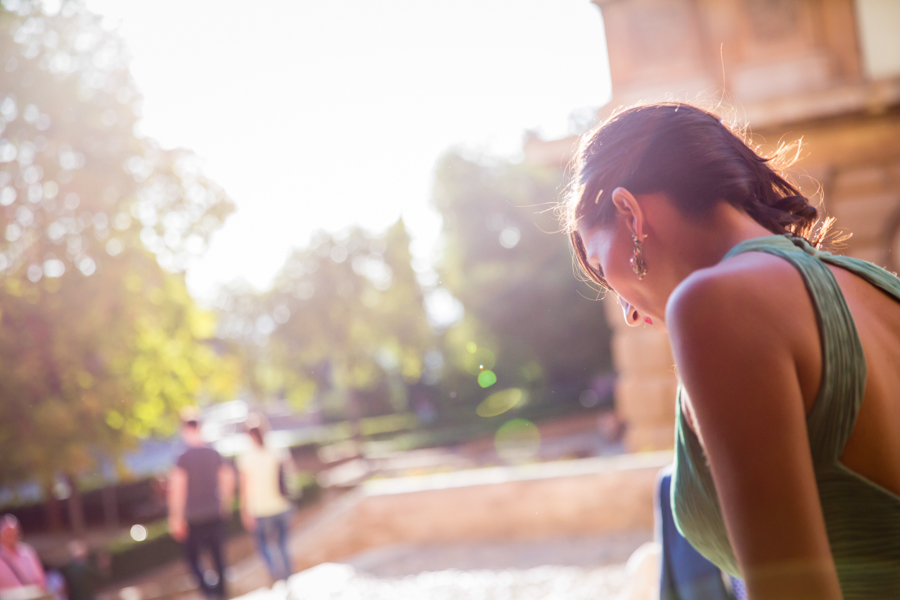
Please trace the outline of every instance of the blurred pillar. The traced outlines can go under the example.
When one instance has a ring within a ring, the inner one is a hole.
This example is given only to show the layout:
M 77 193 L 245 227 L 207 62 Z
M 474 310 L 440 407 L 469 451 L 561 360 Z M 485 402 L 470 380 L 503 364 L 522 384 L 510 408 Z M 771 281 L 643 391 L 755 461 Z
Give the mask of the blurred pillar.
M 609 293 L 603 302 L 607 318 L 613 329 L 612 347 L 614 366 L 618 375 L 615 392 L 616 412 L 625 425 L 624 443 L 628 451 L 635 452 L 669 449 L 674 445 L 675 399 L 677 383 L 672 356 L 667 335 L 657 332 L 650 324 L 631 328 L 625 323 L 621 307 L 613 293 Z
M 69 495 L 67 502 L 69 521 L 73 532 L 77 535 L 83 535 L 85 528 L 85 523 L 83 505 L 81 492 L 78 486 L 78 482 L 76 477 L 71 475 L 66 475 L 66 481 L 70 489 Z
M 858 31 L 856 18 L 871 1 L 861 0 L 832 0 L 817 2 L 806 0 L 591 0 L 600 8 L 605 28 L 613 96 L 609 109 L 643 100 L 674 100 L 705 101 L 710 105 L 737 106 L 749 117 L 752 124 L 794 121 L 815 114 L 837 114 L 861 102 L 861 96 L 846 88 L 866 82 L 859 50 L 860 43 L 869 48 L 872 41 L 885 52 L 891 52 L 889 34 L 880 43 L 875 32 Z M 878 62 L 879 75 L 896 76 L 892 68 L 900 70 L 900 60 Z M 875 14 L 871 20 L 881 23 L 896 11 Z
M 62 509 L 62 504 L 55 494 L 55 482 L 53 478 L 47 478 L 42 485 L 44 501 L 44 507 L 45 521 L 47 529 L 52 532 L 56 532 L 62 529 L 63 520 Z
M 112 531 L 118 527 L 118 510 L 116 488 L 116 484 L 111 484 L 103 489 L 102 495 L 105 526 Z

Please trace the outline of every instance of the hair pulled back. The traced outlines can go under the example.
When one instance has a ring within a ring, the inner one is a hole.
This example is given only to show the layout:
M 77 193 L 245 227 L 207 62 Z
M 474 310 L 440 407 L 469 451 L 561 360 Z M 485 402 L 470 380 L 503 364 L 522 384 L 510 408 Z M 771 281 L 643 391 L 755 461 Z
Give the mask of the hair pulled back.
M 827 223 L 813 235 L 819 212 L 780 172 L 796 159 L 797 146 L 781 146 L 771 157 L 760 156 L 744 141 L 744 132 L 725 124 L 717 115 L 690 104 L 675 101 L 634 106 L 617 113 L 584 137 L 574 161 L 574 176 L 562 209 L 564 225 L 573 246 L 577 262 L 590 279 L 606 287 L 604 278 L 589 265 L 578 227 L 590 228 L 611 222 L 616 215 L 611 196 L 615 188 L 624 187 L 634 195 L 663 192 L 687 215 L 703 216 L 718 202 L 727 202 L 738 208 L 774 234 L 791 234 L 806 238 L 817 246 L 827 230 Z

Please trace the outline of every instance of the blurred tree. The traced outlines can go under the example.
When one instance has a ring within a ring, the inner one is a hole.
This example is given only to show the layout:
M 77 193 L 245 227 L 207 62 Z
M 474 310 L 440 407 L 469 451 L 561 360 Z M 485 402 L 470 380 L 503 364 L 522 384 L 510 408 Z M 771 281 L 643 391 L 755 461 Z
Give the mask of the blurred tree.
M 219 302 L 222 336 L 240 345 L 246 366 L 247 386 L 261 400 L 282 394 L 299 410 L 315 395 L 346 417 L 385 413 L 405 408 L 405 388 L 421 379 L 425 371 L 425 354 L 436 344 L 426 318 L 423 294 L 411 265 L 409 237 L 401 220 L 380 236 L 357 229 L 340 238 L 321 232 L 308 247 L 294 252 L 276 278 L 273 289 L 260 295 L 245 289 L 226 290 Z
M 236 385 L 237 372 L 208 343 L 214 333 L 214 316 L 197 308 L 185 289 L 182 276 L 161 270 L 152 256 L 136 248 L 122 253 L 88 278 L 75 271 L 37 283 L 8 276 L 0 290 L 0 417 L 6 425 L 0 434 L 0 451 L 6 458 L 0 476 L 7 482 L 38 478 L 49 492 L 57 475 L 64 475 L 77 496 L 77 479 L 105 458 L 115 459 L 149 434 L 171 435 L 177 427 L 177 410 L 202 398 L 213 399 L 227 398 Z
M 444 220 L 444 244 L 440 272 L 443 285 L 464 305 L 464 321 L 446 333 L 448 359 L 456 367 L 448 372 L 447 384 L 461 397 L 476 402 L 498 389 L 515 387 L 542 391 L 539 395 L 551 402 L 575 400 L 597 374 L 611 373 L 610 334 L 601 305 L 594 300 L 596 294 L 576 280 L 566 237 L 558 233 L 559 227 L 553 208 L 565 179 L 560 169 L 511 163 L 498 160 L 474 160 L 453 152 L 445 156 L 437 167 L 434 201 Z M 496 387 L 479 391 L 491 378 L 476 379 L 485 368 L 496 373 Z
M 180 270 L 191 256 L 203 252 L 209 236 L 234 208 L 221 189 L 201 175 L 197 160 L 186 151 L 167 151 L 135 133 L 140 98 L 128 71 L 123 44 L 77 1 L 49 2 L 3 0 L 0 6 L 0 220 L 0 357 L 0 420 L 5 424 L 0 436 L 0 483 L 38 477 L 49 489 L 55 476 L 64 474 L 74 481 L 103 454 L 116 458 L 137 439 L 153 432 L 172 433 L 175 410 L 202 395 L 223 395 L 229 390 L 228 372 L 206 341 L 214 334 L 212 315 L 199 310 L 187 293 Z

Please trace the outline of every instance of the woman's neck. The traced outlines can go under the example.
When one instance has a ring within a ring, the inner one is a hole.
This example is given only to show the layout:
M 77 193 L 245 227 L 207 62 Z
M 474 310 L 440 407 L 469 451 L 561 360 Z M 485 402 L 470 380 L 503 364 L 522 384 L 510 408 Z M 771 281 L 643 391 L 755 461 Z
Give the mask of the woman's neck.
M 705 235 L 698 233 L 697 241 L 699 242 L 697 250 L 698 263 L 694 269 L 707 268 L 719 263 L 733 247 L 744 241 L 773 235 L 773 233 L 758 223 L 746 214 L 727 203 L 721 202 L 714 211 L 714 220 L 705 231 Z
M 743 241 L 773 235 L 773 233 L 759 224 L 745 213 L 725 202 L 721 202 L 708 213 L 703 219 L 681 218 L 674 227 L 667 227 L 660 232 L 661 242 L 671 250 L 664 252 L 670 259 L 667 271 L 669 276 L 663 281 L 659 281 L 663 308 L 675 288 L 694 272 L 711 267 L 719 263 L 732 248 Z

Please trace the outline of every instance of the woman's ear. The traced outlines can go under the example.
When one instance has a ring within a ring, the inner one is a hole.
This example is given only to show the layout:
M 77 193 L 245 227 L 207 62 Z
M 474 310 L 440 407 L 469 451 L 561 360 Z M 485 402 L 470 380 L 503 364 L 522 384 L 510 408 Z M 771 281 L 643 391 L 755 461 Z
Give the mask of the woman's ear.
M 612 197 L 612 201 L 616 209 L 618 215 L 624 218 L 629 227 L 632 234 L 637 236 L 639 240 L 643 240 L 644 215 L 641 207 L 634 195 L 626 189 L 621 186 L 613 190 Z

